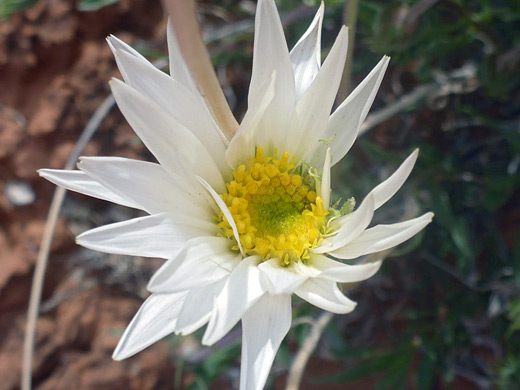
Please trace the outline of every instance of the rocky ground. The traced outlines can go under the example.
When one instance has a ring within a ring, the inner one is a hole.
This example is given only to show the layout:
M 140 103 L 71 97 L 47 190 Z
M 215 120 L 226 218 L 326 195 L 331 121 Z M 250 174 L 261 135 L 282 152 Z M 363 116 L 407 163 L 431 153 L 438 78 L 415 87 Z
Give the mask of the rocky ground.
M 108 79 L 119 74 L 104 38 L 113 32 L 127 41 L 163 36 L 164 26 L 160 3 L 147 1 L 125 1 L 92 13 L 78 12 L 75 2 L 65 0 L 42 1 L 0 23 L 0 334 L 0 390 L 19 389 L 23 336 L 26 323 L 26 312 L 33 270 L 54 186 L 38 177 L 37 168 L 62 168 L 80 133 L 94 111 L 108 94 Z M 175 370 L 169 356 L 168 343 L 159 343 L 137 357 L 121 363 L 112 361 L 110 356 L 122 332 L 142 301 L 144 279 L 127 280 L 136 261 L 93 255 L 76 247 L 73 237 L 92 221 L 122 211 L 78 195 L 69 194 L 56 230 L 44 291 L 42 313 L 38 322 L 36 350 L 34 365 L 34 381 L 36 389 L 144 389 L 173 388 Z M 143 149 L 116 109 L 104 121 L 94 139 L 86 148 L 84 155 L 120 155 L 143 158 Z M 123 285 L 134 286 L 133 291 L 124 291 Z M 158 265 L 146 262 L 146 267 Z

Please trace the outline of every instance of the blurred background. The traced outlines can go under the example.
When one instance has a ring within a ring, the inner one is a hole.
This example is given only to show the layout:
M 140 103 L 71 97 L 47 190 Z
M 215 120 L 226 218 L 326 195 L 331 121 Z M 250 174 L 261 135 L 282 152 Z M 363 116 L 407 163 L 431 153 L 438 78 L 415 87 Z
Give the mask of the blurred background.
M 394 170 L 414 148 L 421 148 L 418 162 L 404 189 L 376 215 L 376 222 L 392 222 L 430 210 L 437 216 L 422 234 L 389 253 L 380 274 L 346 292 L 360 303 L 353 314 L 333 317 L 308 363 L 301 389 L 520 390 L 520 2 L 516 0 L 361 0 L 358 7 L 351 85 L 356 86 L 385 53 L 393 58 L 364 130 L 348 156 L 335 169 L 334 193 L 359 199 Z M 166 64 L 165 17 L 159 0 L 0 0 L 0 335 L 0 390 L 19 390 L 23 338 L 32 274 L 54 186 L 37 176 L 37 168 L 62 168 L 89 119 L 109 94 L 108 79 L 120 76 L 104 37 L 113 33 L 159 64 Z M 145 283 L 162 261 L 101 254 L 74 245 L 74 236 L 89 228 L 131 217 L 136 212 L 69 192 L 65 200 L 55 232 L 38 323 L 34 369 L 35 389 L 236 389 L 239 376 L 240 328 L 212 349 L 200 346 L 201 331 L 186 337 L 171 337 L 120 363 L 109 358 L 123 330 L 146 296 Z M 217 72 L 236 116 L 243 115 L 250 75 L 255 2 L 247 0 L 200 1 L 200 20 Z M 152 159 L 124 120 L 116 107 L 106 114 L 83 154 Z M 320 310 L 295 300 L 294 325 L 279 352 L 266 388 L 283 389 L 294 357 L 311 332 L 310 320 L 319 316 Z M 309 25 L 319 4 L 316 0 L 277 0 L 290 48 Z M 345 17 L 345 1 L 327 0 L 323 36 L 323 55 L 328 51 Z

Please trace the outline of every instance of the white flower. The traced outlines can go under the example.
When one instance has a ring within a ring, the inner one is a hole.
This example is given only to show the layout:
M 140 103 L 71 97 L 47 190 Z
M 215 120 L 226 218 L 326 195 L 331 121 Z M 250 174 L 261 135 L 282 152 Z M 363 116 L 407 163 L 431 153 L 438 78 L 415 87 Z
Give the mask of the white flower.
M 341 76 L 347 48 L 347 30 L 343 27 L 322 67 L 320 57 L 320 41 L 323 5 L 309 28 L 289 54 L 274 0 L 259 0 L 256 18 L 253 69 L 248 101 L 249 107 L 236 135 L 229 141 L 217 125 L 191 77 L 178 48 L 172 28 L 168 29 L 171 76 L 165 75 L 134 50 L 113 36 L 108 39 L 125 82 L 113 79 L 111 87 L 120 109 L 137 134 L 158 160 L 159 164 L 113 157 L 84 157 L 78 165 L 80 171 L 40 170 L 41 175 L 56 184 L 81 193 L 145 211 L 150 215 L 93 229 L 80 235 L 76 241 L 85 247 L 109 253 L 163 258 L 167 260 L 151 279 L 148 288 L 152 292 L 126 330 L 114 354 L 116 360 L 129 357 L 171 333 L 186 334 L 208 324 L 202 343 L 210 345 L 218 341 L 241 320 L 243 331 L 241 389 L 262 389 L 276 353 L 291 324 L 291 293 L 321 308 L 336 313 L 349 313 L 357 305 L 342 294 L 337 283 L 356 282 L 369 278 L 379 269 L 381 262 L 347 264 L 331 259 L 352 259 L 396 246 L 422 230 L 432 220 L 432 212 L 405 222 L 368 228 L 374 212 L 395 194 L 410 174 L 417 157 L 417 151 L 413 152 L 392 176 L 371 191 L 356 210 L 345 215 L 330 207 L 330 168 L 348 152 L 373 101 L 388 63 L 385 56 L 344 102 L 330 115 Z

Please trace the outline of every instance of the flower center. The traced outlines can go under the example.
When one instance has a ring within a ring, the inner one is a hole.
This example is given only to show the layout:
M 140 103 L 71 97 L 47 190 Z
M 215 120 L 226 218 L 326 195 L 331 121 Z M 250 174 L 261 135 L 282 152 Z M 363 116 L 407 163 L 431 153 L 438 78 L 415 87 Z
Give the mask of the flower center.
M 249 160 L 248 166 L 241 164 L 233 174 L 234 180 L 226 184 L 228 192 L 220 195 L 230 210 L 238 230 L 240 242 L 246 255 L 260 255 L 263 259 L 278 258 L 284 266 L 299 260 L 307 260 L 309 249 L 318 246 L 325 232 L 326 216 L 321 198 L 317 197 L 315 190 L 315 179 L 308 174 L 297 173 L 295 167 L 289 160 L 289 153 L 284 153 L 279 161 L 276 156 L 263 157 L 263 147 L 257 147 L 255 158 Z M 233 231 L 222 212 L 218 218 L 220 228 L 224 237 L 234 239 Z

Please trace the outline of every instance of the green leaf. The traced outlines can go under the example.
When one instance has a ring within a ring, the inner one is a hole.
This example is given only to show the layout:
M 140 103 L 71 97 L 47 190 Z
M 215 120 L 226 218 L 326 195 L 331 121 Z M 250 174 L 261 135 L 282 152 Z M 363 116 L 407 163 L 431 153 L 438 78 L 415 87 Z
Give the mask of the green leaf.
M 0 3 L 0 19 L 4 19 L 16 13 L 33 4 L 37 0 L 2 0 Z
M 433 388 L 434 374 L 434 366 L 435 362 L 434 359 L 427 354 L 425 354 L 422 359 L 417 372 L 417 390 L 429 390 Z
M 218 377 L 222 373 L 234 362 L 236 355 L 234 349 L 236 348 L 226 348 L 224 349 L 215 349 L 205 360 L 202 365 L 202 369 L 204 370 L 204 376 L 210 380 L 210 381 Z
M 400 377 L 402 367 L 406 372 L 410 359 L 410 351 L 408 346 L 401 347 L 394 351 L 371 353 L 364 361 L 346 369 L 343 369 L 338 373 L 330 375 L 325 378 L 314 378 L 312 381 L 319 384 L 336 383 L 345 383 L 355 381 L 372 375 L 381 372 L 398 370 L 399 374 L 398 377 Z M 391 383 L 396 383 L 396 377 L 389 375 Z
M 520 330 L 520 297 L 519 297 L 515 299 L 511 301 L 510 301 L 508 309 L 508 318 L 511 322 L 509 328 L 509 334 L 511 335 L 512 333 Z
M 88 12 L 96 11 L 105 7 L 115 4 L 119 2 L 119 0 L 84 0 L 80 1 L 77 7 L 79 11 Z

